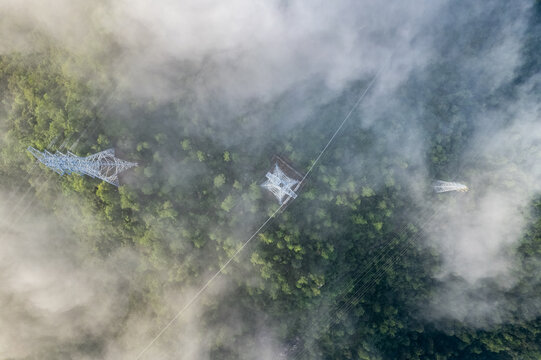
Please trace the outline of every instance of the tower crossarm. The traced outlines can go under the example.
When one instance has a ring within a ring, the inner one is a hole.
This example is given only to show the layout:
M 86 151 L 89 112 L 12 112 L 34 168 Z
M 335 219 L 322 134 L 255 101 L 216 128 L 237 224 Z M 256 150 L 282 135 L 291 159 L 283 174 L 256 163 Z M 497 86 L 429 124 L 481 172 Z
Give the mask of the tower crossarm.
M 41 152 L 29 146 L 28 151 L 42 163 L 61 175 L 75 173 L 82 175 L 87 175 L 94 178 L 98 178 L 118 187 L 119 183 L 118 176 L 121 172 L 137 165 L 136 163 L 128 162 L 115 157 L 114 149 L 110 149 L 82 158 L 70 152 L 66 154 L 59 152 L 52 154 L 45 150 Z
M 433 187 L 434 191 L 438 193 L 454 191 L 465 192 L 466 192 L 470 189 L 465 185 L 460 183 L 454 182 L 449 182 L 440 180 L 436 180 L 433 184 Z
M 287 198 L 291 198 L 295 199 L 297 195 L 293 189 L 294 186 L 299 183 L 299 181 L 288 177 L 280 168 L 276 163 L 273 172 L 267 172 L 266 177 L 267 179 L 261 186 L 266 189 L 273 193 L 278 200 L 281 205 Z
M 298 181 L 290 179 L 288 179 L 293 181 L 288 181 L 280 178 L 272 173 L 268 172 L 266 175 L 267 179 L 276 187 L 289 196 L 293 198 L 297 198 L 297 194 L 290 188 L 297 183 L 298 183 Z

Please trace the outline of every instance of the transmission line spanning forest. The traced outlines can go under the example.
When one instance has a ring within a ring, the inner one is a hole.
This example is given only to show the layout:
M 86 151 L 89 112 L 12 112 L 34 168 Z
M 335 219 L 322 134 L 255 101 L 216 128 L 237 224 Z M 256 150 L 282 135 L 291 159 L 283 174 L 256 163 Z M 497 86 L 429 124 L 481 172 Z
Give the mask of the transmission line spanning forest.
M 0 157 L 1 199 L 9 208 L 3 210 L 2 230 L 4 239 L 47 238 L 44 242 L 54 254 L 72 253 L 70 269 L 104 269 L 99 277 L 85 276 L 101 292 L 114 294 L 114 299 L 97 307 L 76 306 L 59 311 L 64 335 L 36 335 L 39 341 L 26 350 L 0 351 L 0 359 L 86 359 L 135 357 L 211 276 L 227 262 L 259 225 L 281 206 L 261 185 L 274 165 L 273 155 L 285 159 L 302 173 L 313 171 L 287 207 L 233 260 L 218 283 L 201 296 L 193 310 L 159 339 L 160 344 L 148 352 L 148 358 L 253 359 L 257 358 L 318 359 L 541 359 L 541 197 L 530 198 L 520 209 L 524 218 L 519 241 L 504 248 L 514 259 L 509 267 L 513 280 L 502 284 L 491 278 L 481 278 L 482 287 L 470 288 L 459 270 L 443 275 L 447 259 L 429 239 L 436 234 L 447 234 L 453 226 L 443 223 L 448 209 L 457 207 L 467 214 L 481 207 L 485 184 L 497 183 L 509 190 L 529 181 L 508 153 L 475 151 L 480 116 L 506 112 L 527 92 L 538 96 L 541 66 L 541 3 L 537 0 L 531 8 L 518 63 L 512 76 L 489 88 L 469 82 L 464 66 L 477 60 L 495 40 L 488 34 L 498 25 L 503 12 L 464 23 L 461 42 L 434 44 L 437 56 L 421 70 L 411 72 L 369 127 L 364 122 L 375 101 L 360 106 L 313 170 L 313 161 L 372 79 L 369 75 L 348 82 L 343 91 L 330 95 L 309 80 L 298 83 L 303 92 L 288 90 L 268 101 L 253 99 L 241 110 L 223 110 L 220 100 L 198 98 L 192 91 L 180 91 L 164 101 L 130 94 L 110 75 L 116 67 L 110 57 L 122 47 L 109 38 L 91 54 L 62 47 L 46 36 L 35 34 L 39 46 L 31 51 L 0 52 Z M 61 176 L 39 164 L 26 149 L 70 151 L 82 158 L 114 147 L 117 157 L 139 164 L 118 176 L 120 186 L 75 174 Z M 464 314 L 437 313 L 439 298 L 455 299 L 461 288 L 465 299 L 492 299 L 489 313 L 464 306 Z M 466 181 L 469 192 L 433 193 L 432 180 Z M 297 101 L 318 99 L 304 120 L 281 123 L 281 119 L 296 114 Z M 188 65 L 180 70 L 179 87 L 196 87 L 199 72 Z M 538 143 L 520 138 L 515 141 L 534 145 L 515 151 L 534 160 L 540 158 Z M 494 129 L 515 129 L 521 118 L 505 117 L 494 120 Z M 32 338 L 16 325 L 9 340 L 22 343 Z M 46 326 L 36 320 L 36 332 L 58 326 L 46 311 Z M 449 240 L 446 247 L 455 259 L 460 247 Z M 76 290 L 67 297 L 101 299 Z M 16 303 L 6 290 L 0 297 L 9 306 Z M 419 135 L 424 145 L 415 154 L 411 150 Z M 25 226 L 35 227 L 37 234 L 16 230 Z M 13 306 L 15 316 L 31 305 Z M 415 109 L 415 117 L 395 109 Z M 527 135 L 510 131 L 510 137 Z

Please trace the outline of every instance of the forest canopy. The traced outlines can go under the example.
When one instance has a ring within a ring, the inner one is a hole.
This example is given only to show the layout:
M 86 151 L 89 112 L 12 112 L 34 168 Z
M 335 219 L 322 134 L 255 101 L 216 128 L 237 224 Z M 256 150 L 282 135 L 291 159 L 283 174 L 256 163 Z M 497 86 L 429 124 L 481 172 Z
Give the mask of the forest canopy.
M 540 117 L 541 1 L 470 3 L 465 1 L 430 4 L 419 0 L 420 12 L 411 5 L 379 5 L 369 0 L 358 6 L 347 0 L 331 5 L 251 5 L 239 0 L 226 11 L 218 4 L 189 8 L 164 0 L 155 9 L 138 0 L 128 8 L 106 1 L 94 4 L 58 0 L 54 11 L 28 0 L 29 11 L 9 0 L 0 7 L 10 18 L 0 29 L 0 195 L 2 220 L 0 359 L 117 359 L 135 358 L 280 205 L 261 185 L 277 154 L 304 174 L 371 81 L 375 83 L 289 205 L 264 228 L 196 302 L 152 345 L 143 359 L 537 359 L 541 357 L 541 129 Z M 76 174 L 61 176 L 35 161 L 26 148 L 85 156 L 114 147 L 117 157 L 140 164 L 122 174 L 120 187 Z M 466 182 L 470 192 L 434 194 L 430 185 L 434 179 Z M 70 20 L 58 23 L 59 7 Z M 231 12 L 236 13 L 238 25 L 231 24 Z

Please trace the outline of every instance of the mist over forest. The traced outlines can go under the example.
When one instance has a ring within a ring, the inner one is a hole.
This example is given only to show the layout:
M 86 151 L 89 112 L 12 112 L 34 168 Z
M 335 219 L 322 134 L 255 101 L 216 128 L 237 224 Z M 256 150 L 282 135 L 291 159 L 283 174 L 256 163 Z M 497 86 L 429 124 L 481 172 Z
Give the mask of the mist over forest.
M 94 359 L 449 359 L 541 359 L 541 0 L 439 1 L 317 1 L 99 0 L 0 0 L 0 360 Z M 119 187 L 88 176 L 56 174 L 28 153 L 29 148 L 87 156 L 113 147 L 120 159 L 139 163 L 121 174 Z M 297 195 L 235 256 L 248 239 L 280 206 L 272 194 L 260 186 L 278 155 L 307 177 Z M 436 194 L 431 187 L 435 179 L 467 184 L 469 191 Z M 346 116 L 346 122 L 312 170 L 313 163 Z

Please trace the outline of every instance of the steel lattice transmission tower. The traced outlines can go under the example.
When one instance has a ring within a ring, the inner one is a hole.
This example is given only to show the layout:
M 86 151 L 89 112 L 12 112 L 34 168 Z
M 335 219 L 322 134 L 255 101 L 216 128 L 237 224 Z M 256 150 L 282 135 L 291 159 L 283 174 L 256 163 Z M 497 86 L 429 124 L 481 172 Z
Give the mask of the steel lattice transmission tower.
M 119 186 L 119 182 L 118 175 L 122 172 L 132 167 L 137 166 L 137 163 L 129 162 L 116 158 L 114 149 L 110 149 L 85 157 L 80 157 L 68 151 L 66 155 L 60 152 L 52 154 L 46 150 L 41 152 L 30 146 L 27 150 L 42 163 L 56 172 L 61 175 L 75 173 L 81 175 L 86 175 L 103 180 L 115 186 Z
M 469 189 L 467 186 L 456 182 L 449 182 L 440 180 L 436 180 L 433 184 L 433 188 L 436 193 L 450 192 L 451 191 L 467 192 Z
M 276 162 L 273 173 L 267 171 L 266 177 L 267 179 L 261 186 L 272 192 L 276 197 L 281 205 L 290 198 L 296 199 L 297 195 L 293 189 L 300 181 L 291 178 L 286 175 L 280 168 Z

